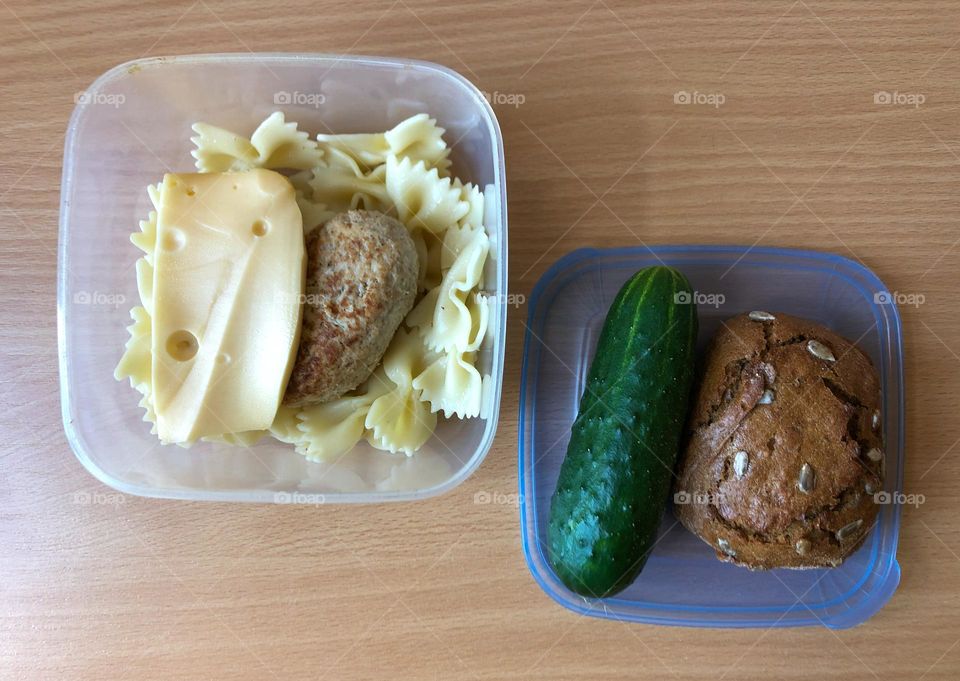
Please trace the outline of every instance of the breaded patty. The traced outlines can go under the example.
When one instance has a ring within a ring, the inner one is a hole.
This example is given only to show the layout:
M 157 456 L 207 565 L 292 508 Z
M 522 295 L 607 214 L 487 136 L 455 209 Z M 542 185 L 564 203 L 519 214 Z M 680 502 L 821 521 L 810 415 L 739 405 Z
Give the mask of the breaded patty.
M 382 213 L 358 210 L 341 213 L 310 233 L 306 239 L 307 267 L 302 329 L 297 356 L 283 401 L 287 405 L 296 406 L 326 402 L 342 395 L 363 383 L 379 363 L 400 323 L 413 306 L 417 290 L 418 259 L 413 241 L 402 223 Z

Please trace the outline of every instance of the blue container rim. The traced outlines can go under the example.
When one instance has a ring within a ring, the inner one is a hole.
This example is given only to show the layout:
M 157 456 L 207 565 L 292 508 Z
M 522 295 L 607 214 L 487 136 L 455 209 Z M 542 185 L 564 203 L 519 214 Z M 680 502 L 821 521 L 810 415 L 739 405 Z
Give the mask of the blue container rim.
M 726 628 L 822 626 L 835 629 L 849 628 L 863 622 L 882 608 L 896 590 L 900 579 L 900 568 L 896 558 L 901 517 L 900 507 L 893 506 L 890 531 L 891 547 L 873 594 L 841 617 L 819 617 L 815 611 L 842 602 L 861 589 L 876 568 L 879 555 L 878 542 L 874 542 L 870 563 L 859 580 L 845 594 L 815 605 L 807 605 L 800 599 L 789 607 L 713 606 L 670 605 L 662 607 L 614 598 L 602 599 L 570 598 L 557 590 L 543 577 L 531 554 L 535 548 L 544 564 L 548 564 L 539 541 L 531 548 L 527 530 L 529 519 L 525 500 L 520 505 L 520 524 L 522 545 L 525 561 L 534 579 L 551 598 L 568 609 L 581 614 L 627 622 L 680 626 Z M 898 410 L 898 446 L 902 461 L 904 454 L 905 432 L 904 426 L 902 325 L 896 303 L 889 304 L 889 316 L 884 324 L 877 307 L 862 284 L 840 269 L 852 271 L 879 291 L 888 291 L 881 279 L 865 265 L 838 254 L 802 249 L 711 244 L 695 245 L 674 244 L 603 249 L 589 247 L 577 249 L 562 256 L 550 266 L 534 285 L 529 301 L 522 357 L 518 431 L 518 492 L 523 495 L 526 485 L 524 462 L 525 458 L 526 411 L 532 328 L 538 305 L 546 290 L 560 275 L 582 262 L 595 258 L 614 258 L 650 255 L 654 256 L 740 254 L 742 259 L 749 255 L 808 261 L 804 264 L 747 262 L 753 265 L 776 266 L 828 273 L 841 278 L 858 290 L 871 305 L 879 329 L 886 327 L 893 337 L 891 352 L 896 362 Z M 695 619 L 667 615 L 664 611 L 698 613 L 755 613 L 759 617 L 727 620 Z M 811 617 L 786 621 L 786 616 L 797 608 L 811 612 Z M 616 614 L 606 604 L 628 605 L 634 612 Z M 896 483 L 896 489 L 902 488 L 903 467 L 901 464 Z M 687 263 L 712 264 L 711 260 L 686 260 Z M 782 613 L 776 621 L 769 618 L 770 613 Z

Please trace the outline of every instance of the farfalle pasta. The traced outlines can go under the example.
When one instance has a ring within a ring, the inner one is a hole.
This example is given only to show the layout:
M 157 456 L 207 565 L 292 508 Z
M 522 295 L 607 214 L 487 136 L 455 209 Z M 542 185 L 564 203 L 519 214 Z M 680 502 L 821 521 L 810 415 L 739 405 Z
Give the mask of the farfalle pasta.
M 361 439 L 384 451 L 413 454 L 431 438 L 441 412 L 445 418 L 482 416 L 491 381 L 476 369 L 476 359 L 490 322 L 490 301 L 482 293 L 484 264 L 491 248 L 484 226 L 485 197 L 479 188 L 450 176 L 450 150 L 443 139 L 444 130 L 425 114 L 414 115 L 384 133 L 317 135 L 315 141 L 277 111 L 264 120 L 248 138 L 205 122 L 193 125 L 196 167 L 202 173 L 243 172 L 258 168 L 284 171 L 294 188 L 305 234 L 344 211 L 358 208 L 383 212 L 398 218 L 409 230 L 419 257 L 418 300 L 394 336 L 379 366 L 360 388 L 331 401 L 306 407 L 280 406 L 269 429 L 219 434 L 203 438 L 247 447 L 265 434 L 290 445 L 308 459 L 331 461 L 349 452 Z M 118 379 L 127 378 L 142 395 L 140 404 L 156 433 L 151 370 L 151 329 L 159 186 L 147 188 L 154 208 L 131 239 L 144 253 L 135 266 L 141 303 L 131 310 L 130 338 L 115 374 Z
M 411 233 L 419 260 L 418 285 L 420 292 L 426 292 L 439 285 L 442 277 L 442 256 L 444 249 L 443 237 L 422 229 L 415 229 Z
M 190 138 L 196 147 L 192 154 L 196 160 L 196 167 L 201 172 L 245 171 L 255 167 L 273 169 L 295 169 L 306 170 L 320 164 L 322 156 L 317 143 L 309 138 L 307 133 L 299 130 L 296 123 L 286 121 L 283 113 L 275 112 L 262 122 L 249 139 L 227 130 L 204 123 L 197 123 L 192 127 L 197 136 Z
M 331 135 L 317 135 L 317 141 L 327 149 L 341 151 L 349 155 L 369 170 L 385 163 L 389 156 L 411 159 L 415 163 L 422 160 L 429 167 L 437 169 L 440 174 L 445 176 L 450 164 L 448 158 L 450 150 L 443 139 L 444 130 L 436 125 L 436 121 L 423 113 L 410 117 L 384 133 Z
M 410 228 L 422 228 L 434 233 L 439 233 L 459 223 L 471 213 L 471 205 L 466 199 L 465 186 L 455 185 L 449 177 L 440 177 L 437 169 L 428 167 L 423 160 L 414 163 L 411 159 L 388 156 L 385 166 L 385 183 L 386 193 L 400 220 Z
M 443 353 L 422 372 L 413 382 L 414 389 L 419 390 L 424 400 L 430 404 L 433 410 L 442 412 L 446 418 L 455 415 L 460 418 L 470 418 L 480 415 L 483 392 L 483 378 L 474 366 L 472 354 L 458 351 Z
M 373 170 L 365 172 L 352 157 L 337 149 L 330 149 L 325 155 L 324 161 L 311 169 L 312 176 L 306 182 L 310 200 L 324 205 L 335 212 L 360 208 L 371 210 L 382 210 L 386 208 L 388 201 L 384 183 L 385 167 L 381 166 Z
M 428 347 L 437 351 L 472 351 L 477 349 L 482 338 L 473 338 L 474 315 L 466 304 L 471 291 L 478 287 L 482 278 L 483 268 L 489 248 L 489 240 L 482 228 L 474 231 L 471 241 L 464 246 L 443 276 L 440 284 L 426 295 L 408 317 L 420 330 Z
M 364 436 L 368 414 L 373 404 L 382 396 L 390 392 L 390 383 L 385 377 L 382 369 L 378 369 L 367 382 L 366 386 L 358 395 L 342 397 L 322 404 L 301 408 L 296 414 L 299 436 L 294 442 L 298 452 L 311 459 L 324 460 L 339 457 L 351 449 Z
M 401 328 L 396 334 L 383 360 L 383 371 L 390 384 L 389 389 L 372 403 L 365 419 L 365 425 L 369 432 L 368 439 L 375 447 L 392 452 L 402 451 L 410 454 L 420 448 L 430 437 L 436 425 L 436 415 L 422 399 L 414 385 L 415 379 L 424 371 L 427 357 L 422 344 L 416 335 Z
M 152 403 L 152 358 L 151 349 L 152 327 L 151 313 L 153 305 L 152 266 L 156 243 L 156 209 L 150 212 L 147 219 L 140 221 L 140 231 L 131 235 L 131 242 L 145 253 L 136 261 L 136 276 L 138 292 L 141 300 L 141 305 L 133 307 L 130 312 L 133 322 L 127 329 L 129 335 L 124 352 L 114 374 L 117 380 L 128 378 L 131 384 L 142 396 L 139 406 L 145 410 L 144 420 L 151 424 L 151 433 L 156 435 L 156 418 Z M 159 195 L 157 186 L 150 185 L 147 191 L 153 205 L 157 210 L 159 203 Z

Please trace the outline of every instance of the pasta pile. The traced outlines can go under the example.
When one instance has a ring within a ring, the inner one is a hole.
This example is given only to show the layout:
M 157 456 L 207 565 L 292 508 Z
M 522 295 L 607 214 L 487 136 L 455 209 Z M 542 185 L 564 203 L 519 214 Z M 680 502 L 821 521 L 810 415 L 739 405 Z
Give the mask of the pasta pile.
M 425 114 L 414 115 L 385 133 L 309 136 L 277 111 L 262 122 L 249 139 L 206 123 L 194 124 L 193 153 L 199 172 L 237 172 L 259 167 L 290 172 L 307 233 L 340 212 L 356 208 L 385 212 L 398 218 L 409 229 L 419 255 L 418 300 L 395 335 L 379 367 L 362 387 L 336 400 L 319 405 L 295 408 L 281 406 L 268 433 L 314 461 L 340 457 L 364 437 L 374 448 L 411 455 L 431 437 L 441 411 L 445 417 L 479 417 L 492 379 L 481 375 L 474 364 L 490 320 L 489 300 L 482 294 L 484 265 L 491 245 L 483 225 L 485 200 L 480 189 L 449 176 L 449 149 L 443 139 L 444 130 Z M 115 374 L 118 379 L 127 378 L 140 393 L 146 421 L 155 422 L 151 399 L 150 327 L 152 306 L 153 254 L 156 238 L 156 211 L 152 211 L 131 239 L 145 253 L 136 266 L 141 305 L 131 309 L 130 338 Z M 266 433 L 255 431 L 207 439 L 249 446 Z M 147 188 L 156 209 L 159 199 L 157 186 Z

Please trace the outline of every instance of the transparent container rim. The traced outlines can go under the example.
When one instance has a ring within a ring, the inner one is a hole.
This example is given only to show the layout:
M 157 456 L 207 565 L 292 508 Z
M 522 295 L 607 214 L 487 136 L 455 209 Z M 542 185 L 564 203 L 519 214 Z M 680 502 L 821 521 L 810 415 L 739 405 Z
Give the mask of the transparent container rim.
M 601 599 L 572 598 L 570 593 L 558 592 L 545 578 L 533 554 L 534 549 L 542 552 L 538 542 L 529 536 L 534 531 L 529 525 L 528 509 L 525 500 L 520 505 L 520 532 L 525 562 L 535 581 L 552 600 L 578 614 L 636 623 L 703 628 L 783 628 L 821 625 L 831 629 L 845 629 L 861 624 L 879 611 L 893 595 L 900 581 L 901 569 L 896 557 L 901 519 L 901 508 L 894 505 L 889 540 L 891 544 L 888 559 L 872 596 L 849 611 L 833 617 L 822 618 L 813 612 L 820 604 L 811 607 L 799 602 L 785 611 L 779 608 L 745 607 L 663 606 L 631 604 L 633 612 L 613 614 Z M 739 253 L 804 260 L 833 265 L 835 274 L 843 277 L 865 294 L 862 286 L 837 268 L 848 268 L 881 291 L 888 291 L 881 279 L 866 266 L 838 254 L 811 250 L 774 247 L 753 247 L 725 244 L 703 244 L 691 245 L 668 244 L 607 249 L 587 247 L 568 252 L 552 264 L 534 285 L 528 304 L 527 332 L 522 353 L 518 427 L 518 490 L 522 496 L 526 489 L 525 464 L 526 400 L 529 356 L 527 340 L 539 300 L 547 288 L 561 273 L 589 258 L 631 256 L 651 253 L 659 255 Z M 899 438 L 898 443 L 900 464 L 895 487 L 902 488 L 905 451 L 905 423 L 902 324 L 896 303 L 889 305 L 890 321 L 887 326 L 896 342 L 892 355 L 897 365 Z M 754 614 L 755 618 L 723 619 L 681 617 L 680 612 L 698 612 L 707 614 L 740 612 L 745 615 Z M 810 618 L 786 620 L 785 614 L 797 609 L 811 610 Z M 763 612 L 783 612 L 784 616 L 776 621 L 763 617 Z
M 409 68 L 434 73 L 457 84 L 484 113 L 483 120 L 490 130 L 494 146 L 493 163 L 501 229 L 498 235 L 497 253 L 500 289 L 506 294 L 508 278 L 508 234 L 505 159 L 501 129 L 492 107 L 477 87 L 457 71 L 437 63 L 415 59 L 330 53 L 245 52 L 241 53 L 211 53 L 149 57 L 127 61 L 111 68 L 96 78 L 85 91 L 94 94 L 112 81 L 131 74 L 132 67 L 154 68 L 175 64 L 275 62 L 339 62 L 395 68 Z M 73 159 L 80 125 L 89 105 L 80 100 L 74 108 L 68 123 L 65 139 L 60 201 L 57 291 L 57 329 L 61 416 L 66 437 L 74 454 L 87 471 L 104 484 L 123 493 L 143 497 L 175 500 L 256 503 L 276 503 L 279 490 L 219 491 L 207 490 L 199 497 L 192 491 L 136 485 L 114 478 L 95 463 L 81 434 L 74 428 L 71 411 L 75 405 L 68 387 L 66 324 L 67 255 L 70 237 L 68 200 L 73 186 Z M 342 493 L 320 494 L 332 504 L 373 503 L 423 500 L 446 493 L 464 482 L 482 463 L 493 444 L 498 426 L 505 360 L 506 305 L 499 305 L 499 325 L 493 352 L 493 375 L 498 376 L 483 437 L 467 464 L 454 476 L 440 484 L 412 492 Z

